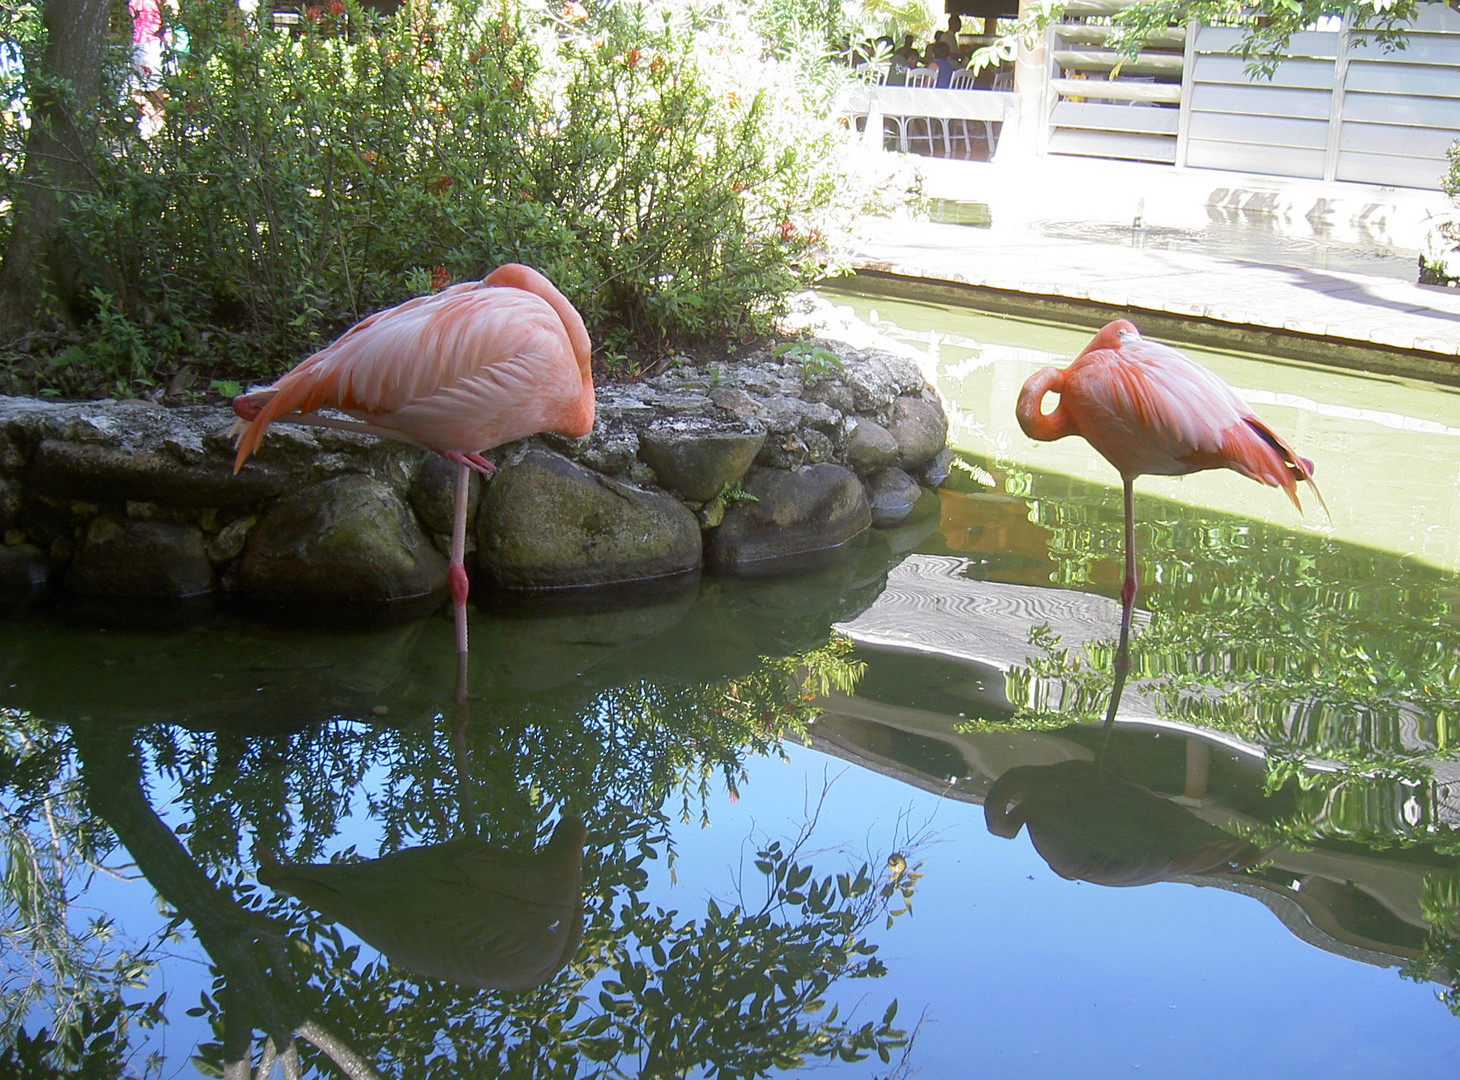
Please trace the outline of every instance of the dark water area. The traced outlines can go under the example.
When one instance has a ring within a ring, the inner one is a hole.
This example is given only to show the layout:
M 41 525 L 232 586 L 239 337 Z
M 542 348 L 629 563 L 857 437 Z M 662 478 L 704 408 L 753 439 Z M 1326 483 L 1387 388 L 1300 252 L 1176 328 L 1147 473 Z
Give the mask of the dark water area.
M 457 664 L 447 611 L 367 631 L 289 627 L 222 614 L 162 633 L 130 632 L 36 610 L 0 620 L 0 809 L 5 817 L 1 1030 L 119 1034 L 103 1075 L 214 1076 L 231 1060 L 270 1066 L 265 1036 L 294 1047 L 306 1075 L 503 1076 L 876 1076 L 1449 1076 L 1460 1047 L 1460 771 L 1454 758 L 1460 702 L 1456 575 L 1446 550 L 1415 551 L 1342 509 L 1359 490 L 1337 478 L 1325 490 L 1336 524 L 1300 520 L 1277 494 L 1236 479 L 1237 507 L 1174 499 L 1158 486 L 1139 497 L 1142 580 L 1129 680 L 1107 732 L 1121 565 L 1120 495 L 1057 455 L 1032 465 L 1021 444 L 973 419 L 1062 342 L 1007 325 L 942 323 L 934 373 L 949 396 L 963 467 L 898 530 L 871 532 L 811 573 L 758 580 L 700 579 L 606 604 L 473 609 L 467 702 L 453 700 Z M 878 319 L 915 337 L 919 312 L 881 309 Z M 1319 426 L 1299 425 L 1320 465 L 1334 462 Z

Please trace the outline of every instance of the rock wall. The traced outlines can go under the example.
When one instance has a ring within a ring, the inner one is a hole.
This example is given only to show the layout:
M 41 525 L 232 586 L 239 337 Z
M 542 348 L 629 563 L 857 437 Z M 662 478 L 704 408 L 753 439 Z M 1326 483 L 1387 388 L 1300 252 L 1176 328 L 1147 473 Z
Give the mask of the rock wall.
M 806 555 L 838 547 L 868 527 L 890 527 L 906 519 L 924 486 L 937 486 L 947 474 L 947 419 L 914 362 L 891 352 L 818 339 L 778 356 L 769 352 L 716 366 L 682 366 L 638 382 L 600 387 L 596 428 L 584 439 L 532 438 L 489 453 L 502 471 L 485 485 L 474 476 L 467 561 L 479 587 L 519 590 L 634 582 L 700 571 L 758 573 L 799 566 Z M 143 401 L 60 402 L 0 397 L 0 596 L 12 604 L 51 595 L 109 603 L 237 601 L 263 605 L 375 603 L 437 597 L 444 591 L 455 469 L 437 454 L 349 432 L 276 423 L 241 473 L 232 473 L 231 413 L 221 407 L 160 407 Z

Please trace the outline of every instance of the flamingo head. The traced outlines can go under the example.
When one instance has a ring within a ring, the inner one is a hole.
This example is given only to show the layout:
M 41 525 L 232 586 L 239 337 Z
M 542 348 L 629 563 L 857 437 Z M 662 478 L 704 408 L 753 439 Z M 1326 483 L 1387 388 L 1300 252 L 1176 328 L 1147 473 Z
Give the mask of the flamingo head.
M 1117 351 L 1132 338 L 1139 339 L 1140 335 L 1134 324 L 1124 318 L 1105 324 L 1080 354 L 1101 350 Z

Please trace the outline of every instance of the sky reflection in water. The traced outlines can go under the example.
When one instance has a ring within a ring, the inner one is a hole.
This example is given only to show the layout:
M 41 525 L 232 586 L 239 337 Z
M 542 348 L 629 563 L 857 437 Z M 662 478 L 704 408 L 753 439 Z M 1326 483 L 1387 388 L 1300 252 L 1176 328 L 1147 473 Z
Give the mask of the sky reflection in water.
M 1132 676 L 1108 745 L 1096 725 L 1108 695 L 1120 568 L 1120 500 L 1107 466 L 1079 443 L 1029 444 L 1012 425 L 1012 394 L 1034 367 L 1077 350 L 1089 334 L 879 302 L 881 323 L 908 342 L 939 335 L 931 365 L 952 402 L 956 437 L 972 464 L 906 526 L 797 581 L 706 582 L 637 610 L 534 616 L 474 612 L 471 721 L 457 730 L 449 704 L 455 664 L 447 619 L 345 636 L 221 621 L 171 638 L 102 633 L 33 615 L 5 622 L 0 704 L 30 714 L 10 721 L 10 756 L 102 787 L 75 810 L 108 818 L 189 914 L 237 930 L 264 914 L 313 946 L 322 964 L 290 963 L 305 991 L 283 991 L 284 961 L 263 950 L 224 963 L 235 975 L 253 963 L 286 1006 L 321 1018 L 385 1072 L 541 1075 L 551 1057 L 595 1071 L 702 1074 L 716 1063 L 775 1072 L 794 1049 L 813 1061 L 828 1032 L 851 1052 L 870 1021 L 870 1061 L 836 1066 L 842 1076 L 888 1075 L 900 1064 L 938 1076 L 1446 1076 L 1460 1047 L 1460 1024 L 1435 997 L 1443 985 L 1398 975 L 1460 963 L 1455 841 L 1455 540 L 1458 417 L 1449 391 L 1204 357 L 1316 463 L 1335 521 L 1298 519 L 1283 498 L 1233 475 L 1137 482 L 1143 576 Z M 473 814 L 493 871 L 533 907 L 524 860 L 571 813 L 584 817 L 582 945 L 568 968 L 530 992 L 464 991 L 347 953 L 357 939 L 253 881 L 260 847 L 296 864 L 464 842 Z M 174 961 L 135 1002 L 173 991 L 163 1076 L 179 1075 L 207 1024 L 182 1014 L 209 984 L 196 962 Z M 150 889 L 108 883 L 101 894 L 130 934 L 149 933 Z M 161 861 L 178 834 L 216 887 L 181 891 L 189 866 Z M 10 772 L 4 805 L 18 816 L 46 780 Z M 984 800 L 1000 777 L 1012 817 L 991 830 Z M 787 1000 L 825 1001 L 819 1011 L 785 1010 Z

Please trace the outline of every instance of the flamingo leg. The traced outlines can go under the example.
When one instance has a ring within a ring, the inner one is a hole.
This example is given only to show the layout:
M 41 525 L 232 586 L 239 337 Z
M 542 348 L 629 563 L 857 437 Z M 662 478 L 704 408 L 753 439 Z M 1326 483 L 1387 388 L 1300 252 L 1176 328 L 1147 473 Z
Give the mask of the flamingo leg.
M 464 564 L 466 524 L 471 466 L 468 462 L 459 460 L 457 470 L 450 563 L 448 577 L 453 601 L 458 657 L 464 659 L 467 652 L 467 615 L 466 604 L 469 588 L 468 579 Z M 459 662 L 458 694 L 464 694 L 464 662 Z
M 1122 614 L 1119 639 L 1115 664 L 1117 670 L 1124 671 L 1129 665 L 1128 644 L 1134 601 L 1138 590 L 1136 564 L 1133 495 L 1133 478 L 1124 478 L 1124 537 L 1125 575 L 1121 591 Z
M 459 465 L 463 465 L 485 476 L 489 477 L 495 474 L 497 470 L 496 466 L 477 452 L 443 451 L 441 456 Z
M 1124 533 L 1125 577 L 1121 591 L 1122 612 L 1117 650 L 1113 661 L 1114 679 L 1103 726 L 1104 732 L 1100 748 L 1097 754 L 1097 761 L 1103 761 L 1129 669 L 1129 635 L 1137 586 L 1134 536 L 1133 479 L 1127 478 L 1123 480 L 1124 494 Z

